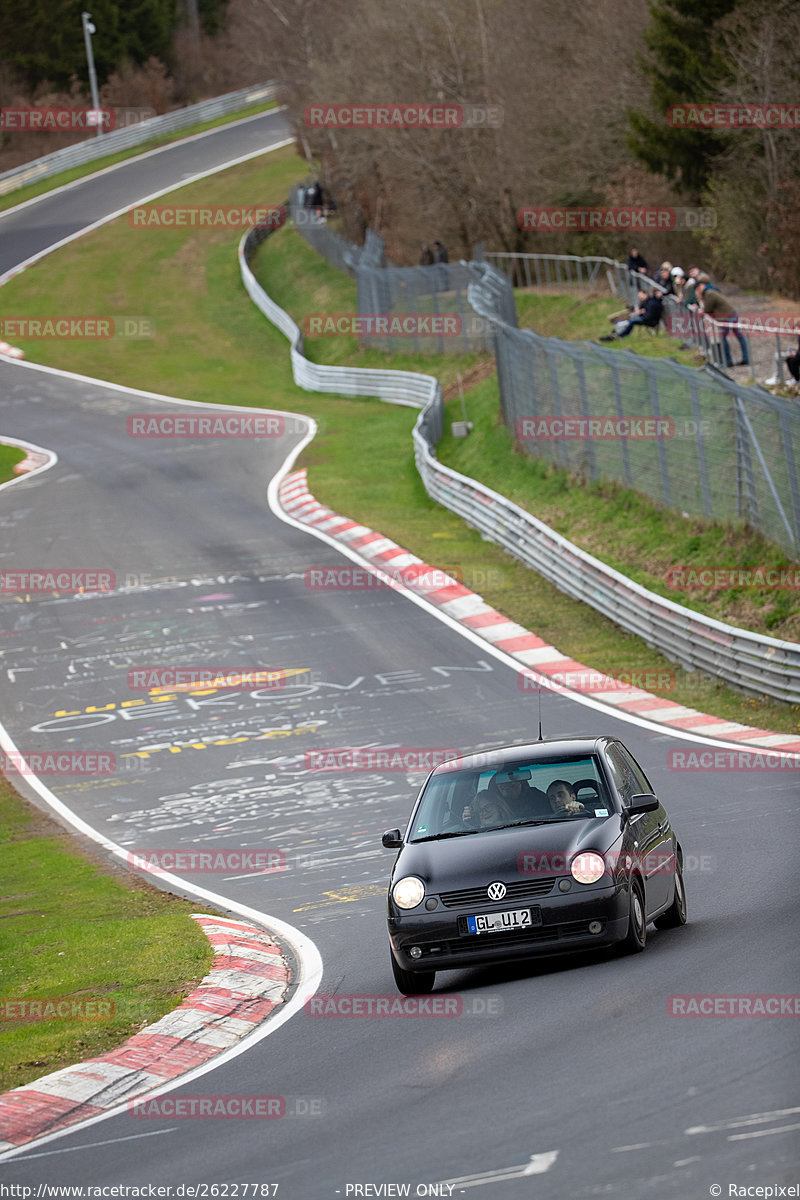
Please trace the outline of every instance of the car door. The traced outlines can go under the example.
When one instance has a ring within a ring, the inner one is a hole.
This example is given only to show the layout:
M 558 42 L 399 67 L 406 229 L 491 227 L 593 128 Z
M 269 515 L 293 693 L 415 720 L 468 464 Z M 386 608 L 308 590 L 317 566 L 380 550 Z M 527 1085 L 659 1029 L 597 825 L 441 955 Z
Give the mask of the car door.
M 671 846 L 671 836 L 668 823 L 665 834 L 663 808 L 660 804 L 657 810 L 631 817 L 625 841 L 631 838 L 630 847 L 638 859 L 646 890 L 646 908 L 648 915 L 667 903 L 671 892 L 673 868 L 668 858 Z M 622 803 L 626 807 L 630 804 L 633 796 L 639 794 L 653 794 L 651 785 L 635 760 L 621 743 L 611 743 L 607 749 L 607 757 L 613 778 Z

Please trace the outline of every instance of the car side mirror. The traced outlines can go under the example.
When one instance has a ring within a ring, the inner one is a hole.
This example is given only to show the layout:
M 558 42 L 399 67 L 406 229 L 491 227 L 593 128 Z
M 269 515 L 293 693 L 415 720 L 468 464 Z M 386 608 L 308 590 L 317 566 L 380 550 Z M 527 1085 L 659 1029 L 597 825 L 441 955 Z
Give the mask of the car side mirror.
M 657 797 L 651 794 L 637 794 L 632 797 L 630 802 L 623 811 L 629 821 L 634 816 L 657 810 L 659 806 L 659 801 Z
M 382 838 L 382 845 L 386 848 L 400 848 L 402 845 L 402 837 L 400 829 L 391 829 L 383 833 Z

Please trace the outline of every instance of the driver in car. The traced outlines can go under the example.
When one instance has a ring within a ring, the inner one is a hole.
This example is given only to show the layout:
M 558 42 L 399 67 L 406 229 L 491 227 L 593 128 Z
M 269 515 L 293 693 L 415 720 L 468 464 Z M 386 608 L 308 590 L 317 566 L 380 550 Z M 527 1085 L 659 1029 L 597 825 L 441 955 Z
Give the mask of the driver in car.
M 549 815 L 546 795 L 539 788 L 533 787 L 522 777 L 507 771 L 496 772 L 488 784 L 489 795 L 500 798 L 512 813 L 512 819 L 517 820 L 533 819 L 543 815 Z
M 565 780 L 559 779 L 551 782 L 547 789 L 547 797 L 552 811 L 557 815 L 565 815 L 577 814 L 588 815 L 588 811 L 578 799 L 572 784 Z

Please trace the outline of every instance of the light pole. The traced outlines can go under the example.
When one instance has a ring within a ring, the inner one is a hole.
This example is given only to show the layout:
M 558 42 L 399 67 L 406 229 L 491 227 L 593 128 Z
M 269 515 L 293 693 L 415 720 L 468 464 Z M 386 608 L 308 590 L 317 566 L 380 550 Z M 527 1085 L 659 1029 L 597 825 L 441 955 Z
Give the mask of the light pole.
M 91 20 L 91 14 L 87 12 L 82 12 L 82 22 L 87 56 L 92 105 L 95 114 L 97 136 L 102 136 L 103 132 L 102 125 L 102 120 L 99 110 L 99 104 L 97 82 L 91 40 L 91 35 L 97 31 Z

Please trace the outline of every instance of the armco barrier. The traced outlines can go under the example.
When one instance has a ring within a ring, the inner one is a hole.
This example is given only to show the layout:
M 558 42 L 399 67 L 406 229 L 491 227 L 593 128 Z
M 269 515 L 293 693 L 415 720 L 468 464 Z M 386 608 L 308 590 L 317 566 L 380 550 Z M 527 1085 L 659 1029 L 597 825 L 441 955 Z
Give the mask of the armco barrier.
M 274 98 L 275 86 L 272 82 L 243 89 L 139 122 L 130 126 L 68 146 L 0 174 L 0 196 L 25 185 L 129 148 L 163 134 L 180 130 L 195 124 L 220 117 Z
M 403 371 L 315 365 L 304 357 L 301 331 L 289 315 L 275 304 L 258 284 L 248 264 L 254 250 L 272 231 L 260 228 L 244 234 L 238 249 L 242 281 L 253 302 L 290 340 L 294 381 L 305 390 L 351 395 L 372 395 L 390 402 L 422 408 L 413 432 L 416 465 L 429 495 L 569 595 L 583 601 L 687 669 L 697 669 L 750 694 L 794 702 L 800 701 L 800 644 L 773 639 L 719 622 L 650 592 L 562 537 L 529 513 L 496 492 L 438 462 L 434 451 L 443 429 L 443 403 L 440 383 L 432 377 Z

